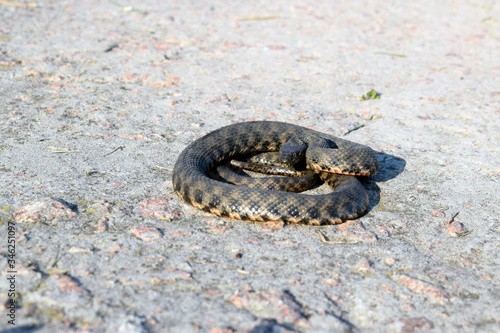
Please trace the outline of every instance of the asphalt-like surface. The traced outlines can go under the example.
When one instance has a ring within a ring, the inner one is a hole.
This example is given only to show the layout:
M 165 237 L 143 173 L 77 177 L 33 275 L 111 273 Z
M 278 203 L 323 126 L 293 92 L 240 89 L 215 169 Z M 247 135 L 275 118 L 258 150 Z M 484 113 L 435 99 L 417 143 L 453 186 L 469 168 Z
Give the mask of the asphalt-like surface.
M 339 2 L 305 1 L 251 2 L 235 1 L 116 1 L 4 1 L 0 2 L 0 232 L 2 332 L 500 332 L 499 186 L 500 144 L 500 6 L 496 1 L 349 1 Z M 185 205 L 172 191 L 171 172 L 178 154 L 193 140 L 223 125 L 250 120 L 278 120 L 306 126 L 373 147 L 378 153 L 381 172 L 366 183 L 372 203 L 363 217 L 337 226 L 313 227 L 275 223 L 256 223 L 216 218 Z M 378 99 L 359 100 L 373 88 L 380 94 Z M 15 310 L 10 307 L 13 291 Z

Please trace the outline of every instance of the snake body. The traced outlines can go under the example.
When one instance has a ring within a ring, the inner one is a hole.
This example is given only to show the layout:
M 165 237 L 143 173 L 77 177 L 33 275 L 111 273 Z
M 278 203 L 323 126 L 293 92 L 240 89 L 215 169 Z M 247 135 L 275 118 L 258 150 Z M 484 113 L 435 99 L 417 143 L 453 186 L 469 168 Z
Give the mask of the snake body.
M 172 178 L 174 191 L 181 199 L 195 207 L 219 216 L 252 221 L 280 221 L 316 225 L 340 223 L 348 219 L 354 219 L 366 210 L 369 202 L 369 197 L 364 187 L 354 175 L 370 176 L 378 172 L 378 161 L 375 153 L 371 148 L 310 129 L 288 123 L 265 121 L 254 121 L 234 124 L 220 128 L 194 141 L 183 150 L 175 165 Z M 309 144 L 305 157 L 309 168 L 319 173 L 320 177 L 336 190 L 330 193 L 318 195 L 310 195 L 239 186 L 213 179 L 208 176 L 209 171 L 226 161 L 238 156 L 256 152 L 279 151 L 281 147 L 293 138 L 298 138 Z M 316 140 L 327 141 L 328 147 L 314 147 Z

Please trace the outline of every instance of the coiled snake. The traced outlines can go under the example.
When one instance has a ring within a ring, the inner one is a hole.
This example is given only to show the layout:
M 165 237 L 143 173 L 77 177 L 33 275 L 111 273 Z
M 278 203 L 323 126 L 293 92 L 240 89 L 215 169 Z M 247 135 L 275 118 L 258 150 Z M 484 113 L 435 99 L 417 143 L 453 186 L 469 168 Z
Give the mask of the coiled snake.
M 181 199 L 195 207 L 219 216 L 252 221 L 280 221 L 315 225 L 340 223 L 348 219 L 355 219 L 368 208 L 369 198 L 364 187 L 354 175 L 367 176 L 374 175 L 378 170 L 378 161 L 375 153 L 371 148 L 310 129 L 287 123 L 266 121 L 254 121 L 234 124 L 220 128 L 194 141 L 183 150 L 175 165 L 172 178 L 174 190 Z M 255 152 L 276 151 L 297 139 L 306 145 L 305 157 L 308 168 L 318 172 L 321 178 L 336 190 L 327 194 L 311 195 L 240 186 L 210 178 L 208 172 L 222 163 L 238 156 Z

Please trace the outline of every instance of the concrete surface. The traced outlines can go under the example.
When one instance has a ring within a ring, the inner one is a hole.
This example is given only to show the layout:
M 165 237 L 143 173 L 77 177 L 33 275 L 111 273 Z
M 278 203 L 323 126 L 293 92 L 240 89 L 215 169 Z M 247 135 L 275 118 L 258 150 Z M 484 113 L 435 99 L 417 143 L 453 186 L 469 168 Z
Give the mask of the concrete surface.
M 0 225 L 2 332 L 500 332 L 499 186 L 500 80 L 500 4 L 494 0 L 394 1 L 186 1 L 36 1 L 1 0 L 0 5 Z M 255 119 L 284 121 L 306 126 L 369 145 L 378 151 L 382 172 L 366 183 L 371 195 L 370 209 L 362 218 L 338 226 L 308 227 L 275 223 L 250 223 L 213 217 L 187 206 L 173 194 L 170 177 L 176 157 L 189 142 L 223 125 Z M 9 288 L 15 292 L 15 325 L 11 325 Z M 380 99 L 359 100 L 373 88 L 380 94 Z M 7 245 L 15 239 L 15 252 Z

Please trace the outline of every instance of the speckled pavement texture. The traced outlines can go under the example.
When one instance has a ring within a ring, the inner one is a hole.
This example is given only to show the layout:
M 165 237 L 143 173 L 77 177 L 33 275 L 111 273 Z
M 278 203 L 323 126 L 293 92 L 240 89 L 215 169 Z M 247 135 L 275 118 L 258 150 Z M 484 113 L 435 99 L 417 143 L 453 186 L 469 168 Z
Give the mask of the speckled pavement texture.
M 31 1 L 0 0 L 0 265 L 1 332 L 500 332 L 500 230 L 499 226 L 500 168 L 500 3 L 486 0 L 400 1 L 277 1 L 271 2 L 217 1 Z M 173 194 L 170 175 L 178 154 L 193 140 L 223 125 L 250 120 L 272 120 L 290 122 L 371 146 L 378 152 L 381 172 L 364 183 L 370 194 L 370 206 L 363 217 L 337 226 L 313 227 L 275 223 L 254 223 L 213 217 L 188 206 Z M 380 98 L 361 100 L 373 88 Z

